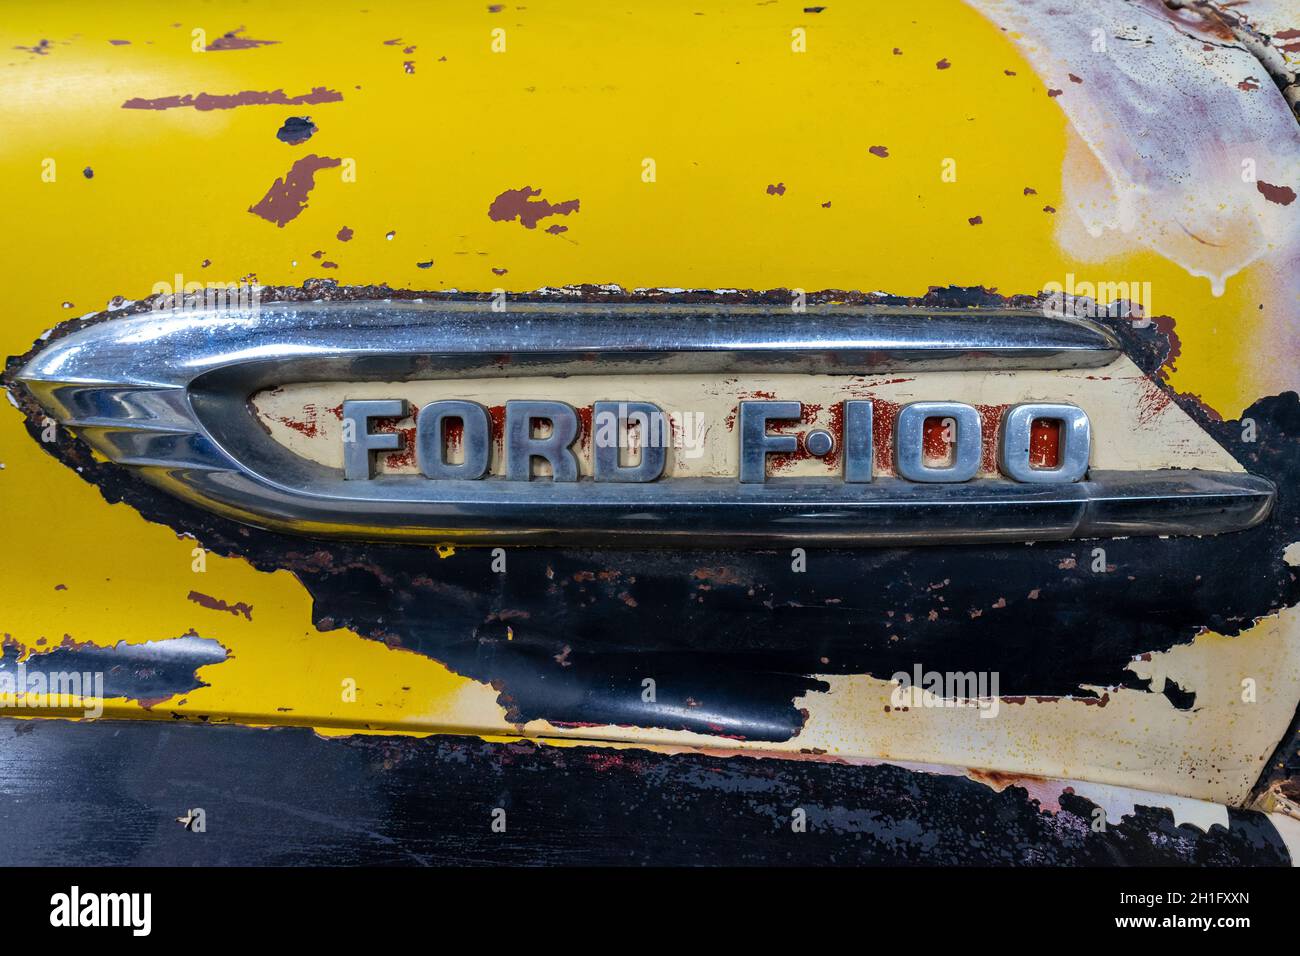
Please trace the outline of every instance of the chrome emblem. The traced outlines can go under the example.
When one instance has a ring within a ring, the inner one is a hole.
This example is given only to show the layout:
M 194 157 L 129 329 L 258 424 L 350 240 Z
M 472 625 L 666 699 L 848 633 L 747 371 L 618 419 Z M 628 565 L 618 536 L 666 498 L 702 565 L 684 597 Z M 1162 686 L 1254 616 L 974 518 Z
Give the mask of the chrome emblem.
M 1004 409 L 990 437 L 975 406 L 955 401 L 915 401 L 898 408 L 882 475 L 877 412 L 871 400 L 846 399 L 837 405 L 838 428 L 800 428 L 805 406 L 791 396 L 736 400 L 731 477 L 674 477 L 663 408 L 641 396 L 673 374 L 857 376 L 885 372 L 965 372 L 1099 368 L 1119 358 L 1118 344 L 1104 328 L 1079 319 L 1045 317 L 1039 312 L 820 307 L 800 313 L 748 306 L 516 304 L 508 314 L 489 311 L 482 302 L 378 302 L 265 304 L 258 313 L 167 311 L 112 318 L 55 340 L 20 372 L 19 378 L 51 416 L 107 457 L 174 495 L 245 523 L 301 534 L 382 539 L 523 543 L 763 545 L 785 540 L 852 546 L 1048 540 L 1119 535 L 1215 534 L 1253 526 L 1267 515 L 1275 489 L 1267 480 L 1239 472 L 1091 470 L 1092 426 L 1085 409 L 1064 401 L 1025 401 Z M 303 456 L 270 436 L 249 407 L 257 392 L 297 383 L 384 383 L 380 398 L 344 397 L 339 410 L 343 434 L 340 468 Z M 499 423 L 479 400 L 445 397 L 422 404 L 411 435 L 380 427 L 413 412 L 402 390 L 415 382 L 535 379 L 539 394 L 505 401 Z M 617 376 L 628 385 L 589 406 L 593 440 L 587 465 L 574 452 L 583 425 L 577 408 L 544 394 L 570 376 Z M 824 477 L 774 476 L 770 462 L 796 453 L 837 463 Z M 1037 422 L 1054 428 L 1054 460 L 1037 462 L 1031 451 Z M 379 455 L 412 452 L 415 471 L 389 474 L 375 467 Z M 944 431 L 944 456 L 927 450 L 936 421 Z

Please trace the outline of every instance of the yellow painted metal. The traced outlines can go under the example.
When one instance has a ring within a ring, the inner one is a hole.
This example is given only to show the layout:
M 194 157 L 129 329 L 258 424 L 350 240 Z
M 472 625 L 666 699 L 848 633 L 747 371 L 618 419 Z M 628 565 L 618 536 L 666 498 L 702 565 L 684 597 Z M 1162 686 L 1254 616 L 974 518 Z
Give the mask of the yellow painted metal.
M 910 296 L 950 283 L 1031 294 L 1071 273 L 1152 282 L 1156 312 L 1176 316 L 1183 349 L 1172 383 L 1231 417 L 1261 393 L 1252 368 L 1262 322 L 1259 282 L 1247 268 L 1216 299 L 1207 281 L 1150 252 L 1098 264 L 1072 261 L 1055 240 L 1069 124 L 1006 32 L 960 2 L 834 4 L 814 15 L 797 3 L 566 3 L 530 0 L 527 6 L 474 4 L 314 4 L 309 10 L 221 3 L 8 3 L 0 30 L 0 167 L 4 288 L 0 350 L 17 355 L 56 322 L 176 280 L 296 284 L 313 277 L 427 289 L 524 290 L 575 283 L 714 288 L 879 289 Z M 194 543 L 116 503 L 37 447 L 8 405 L 0 409 L 0 631 L 32 653 L 67 639 L 103 645 L 158 640 L 194 631 L 222 642 L 232 657 L 199 673 L 209 685 L 145 711 L 138 702 L 116 701 L 112 716 L 204 715 L 253 723 L 302 723 L 339 733 L 366 727 L 496 733 L 556 731 L 506 725 L 495 692 L 428 659 L 341 630 L 317 631 L 306 592 L 288 572 L 260 573 L 241 560 L 208 555 L 204 573 L 192 570 Z M 1118 782 L 1200 796 L 1237 800 L 1296 702 L 1296 624 L 1288 616 L 1226 655 L 1233 670 L 1277 681 L 1272 727 L 1240 753 L 1220 718 L 1233 701 L 1204 701 L 1207 718 L 1136 699 L 1125 720 L 1150 724 L 1165 753 L 1133 752 L 1132 728 L 1098 708 L 1059 700 L 993 736 L 936 713 L 930 757 Z M 299 157 L 312 153 L 345 161 L 318 173 L 304 212 L 282 227 L 248 212 Z M 230 109 L 123 109 L 127 99 L 282 90 L 290 98 L 319 87 L 339 92 L 342 101 L 298 106 L 248 105 Z M 867 717 L 842 694 L 810 705 L 815 733 L 833 751 L 893 756 L 887 743 L 861 739 Z M 488 218 L 494 196 L 528 186 L 553 203 L 579 199 L 579 210 L 529 227 Z M 275 132 L 289 115 L 309 115 L 320 130 L 300 147 L 279 142 Z M 251 618 L 196 605 L 191 590 L 252 606 Z M 263 46 L 195 51 L 235 29 Z M 1187 774 L 1218 759 L 1232 766 L 1219 777 Z M 1175 652 L 1195 669 L 1202 642 Z M 473 560 L 476 552 L 446 549 L 441 560 Z M 354 703 L 339 692 L 348 678 L 360 688 Z

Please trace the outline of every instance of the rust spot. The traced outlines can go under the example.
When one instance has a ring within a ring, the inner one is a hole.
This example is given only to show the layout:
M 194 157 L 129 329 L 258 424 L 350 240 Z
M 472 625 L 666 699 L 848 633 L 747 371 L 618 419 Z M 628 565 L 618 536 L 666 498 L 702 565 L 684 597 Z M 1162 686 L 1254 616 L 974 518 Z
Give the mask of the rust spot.
M 1000 697 L 1001 701 L 1008 704 L 1023 705 L 1031 699 L 1038 703 L 1057 703 L 1065 700 L 1069 700 L 1089 706 L 1104 707 L 1110 702 L 1109 693 L 1104 692 L 1100 697 L 1093 696 L 1075 695 L 1066 696 L 1060 695 L 1035 695 L 1031 696 L 1021 695 Z
M 248 90 L 231 94 L 211 94 L 207 93 L 176 95 L 153 98 L 132 98 L 121 104 L 124 109 L 161 110 L 180 108 L 193 108 L 200 111 L 228 109 L 251 105 L 305 105 L 343 101 L 343 93 L 322 87 L 315 87 L 308 93 L 290 97 L 281 89 L 270 91 L 258 91 Z
M 1243 91 L 1254 91 L 1259 89 L 1259 83 L 1257 79 L 1253 77 L 1249 77 L 1237 83 L 1237 88 Z
M 1023 195 L 1028 196 L 1037 194 L 1037 190 L 1032 187 L 1027 186 L 1023 188 Z
M 281 424 L 298 432 L 308 438 L 314 438 L 319 434 L 318 407 L 314 404 L 306 404 L 304 408 L 304 417 L 299 419 L 288 416 L 275 416 L 275 420 Z
M 877 471 L 887 472 L 892 470 L 892 450 L 893 436 L 900 405 L 868 394 L 873 403 L 873 426 L 872 433 L 875 467 Z
M 786 191 L 785 183 L 781 182 L 774 185 L 769 183 L 766 188 L 766 193 L 769 195 L 775 195 L 780 196 L 784 195 Z
M 26 47 L 19 45 L 14 47 L 14 49 L 23 51 L 42 56 L 49 54 L 52 45 L 50 40 L 46 39 L 42 39 L 36 44 L 30 47 Z
M 834 446 L 831 452 L 821 458 L 832 471 L 838 468 L 842 454 L 844 439 L 844 402 L 837 402 L 832 405 L 828 411 L 829 423 L 829 430 L 834 439 Z
M 122 39 L 111 39 L 107 41 L 112 45 L 117 46 L 126 45 L 130 45 L 131 41 Z
M 1042 211 L 1046 213 L 1055 214 L 1056 210 L 1055 208 L 1049 205 L 1045 205 Z
M 726 585 L 745 586 L 748 582 L 741 577 L 735 568 L 724 566 L 713 566 L 696 568 L 692 573 L 692 577 L 699 581 L 717 585 Z
M 982 216 L 978 215 L 968 218 L 968 223 L 972 226 L 979 225 L 983 223 Z
M 1048 89 L 1047 94 L 1050 98 L 1054 98 L 1062 95 L 1063 91 L 1060 89 Z
M 1030 466 L 1042 468 L 1056 468 L 1059 462 L 1060 421 L 1039 418 L 1033 421 L 1031 425 L 1029 456 Z
M 947 440 L 945 419 L 935 417 L 924 419 L 922 430 L 922 446 L 923 456 L 927 464 L 934 466 L 946 465 L 951 459 L 952 451 Z
M 463 446 L 464 428 L 463 419 L 445 418 L 442 424 L 444 440 L 448 449 L 457 450 Z
M 1266 200 L 1285 206 L 1289 205 L 1296 200 L 1296 193 L 1294 189 L 1288 186 L 1277 186 L 1260 180 L 1255 183 L 1259 192 Z
M 1163 389 L 1149 379 L 1144 379 L 1140 382 L 1142 393 L 1137 402 L 1138 424 L 1147 425 L 1169 407 L 1173 401 L 1172 397 Z
M 1039 779 L 1023 775 L 988 769 L 968 768 L 967 773 L 971 779 L 989 786 L 999 792 L 1011 786 L 1018 786 L 1022 787 Z
M 1181 340 L 1175 330 L 1175 321 L 1172 316 L 1163 315 L 1150 318 L 1156 329 L 1168 340 L 1168 352 L 1162 364 L 1161 377 L 1167 379 L 1167 370 L 1171 370 L 1176 366 L 1176 361 L 1181 354 Z
M 940 70 L 944 70 L 948 69 L 952 66 L 950 62 L 947 58 L 943 58 L 936 62 L 936 68 Z
M 574 408 L 579 424 L 577 442 L 581 448 L 588 450 L 592 448 L 593 428 L 593 414 L 594 410 L 592 406 L 579 406 Z
M 350 227 L 344 226 L 337 232 L 336 237 L 339 241 L 344 242 L 350 241 L 354 237 L 354 232 Z
M 500 454 L 504 444 L 505 424 L 505 405 L 488 406 L 488 411 L 492 441 L 497 454 Z
M 416 433 L 416 427 L 405 427 L 388 429 L 395 431 L 402 437 L 402 450 L 385 454 L 385 463 L 388 468 L 396 469 L 414 466 L 416 459 L 415 441 Z M 418 414 L 418 409 L 413 409 L 414 414 Z M 381 431 L 386 429 L 375 429 Z
M 229 613 L 236 616 L 243 615 L 247 620 L 251 621 L 252 606 L 243 602 L 239 602 L 232 604 L 215 597 L 192 590 L 187 594 L 187 599 L 205 608 Z
M 341 166 L 341 159 L 310 154 L 297 160 L 283 178 L 276 180 L 258 203 L 250 207 L 248 211 L 281 227 L 296 218 L 306 207 L 308 197 L 315 184 L 315 173 L 321 170 Z
M 532 197 L 540 196 L 541 190 L 526 186 L 521 188 L 505 190 L 494 198 L 488 209 L 488 216 L 492 221 L 507 222 L 517 219 L 525 228 L 534 229 L 541 219 L 557 215 L 567 216 L 580 210 L 580 200 L 574 199 L 553 204 L 545 199 L 532 200 Z
M 881 158 L 885 158 L 889 156 L 888 148 L 884 146 L 870 146 L 868 152 Z
M 1067 74 L 1070 81 L 1077 84 L 1082 84 L 1083 80 L 1079 77 L 1071 73 Z

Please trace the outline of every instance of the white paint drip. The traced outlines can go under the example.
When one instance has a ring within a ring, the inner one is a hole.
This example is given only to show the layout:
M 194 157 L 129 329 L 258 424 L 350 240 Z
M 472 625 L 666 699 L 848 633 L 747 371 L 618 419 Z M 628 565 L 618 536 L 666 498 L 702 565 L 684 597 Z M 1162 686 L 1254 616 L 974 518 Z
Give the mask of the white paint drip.
M 1058 219 L 1058 239 L 1067 253 L 1093 262 L 1144 248 L 1156 251 L 1195 276 L 1208 278 L 1214 296 L 1222 295 L 1230 278 L 1262 259 L 1276 264 L 1280 310 L 1299 287 L 1300 231 L 1296 226 L 1297 208 L 1268 200 L 1256 183 L 1300 187 L 1300 130 L 1273 84 L 1248 82 L 1263 74 L 1258 60 L 1191 10 L 1171 10 L 1155 0 L 1101 0 L 1075 5 L 1037 0 L 966 0 L 996 24 L 1008 31 L 1047 88 L 1061 91 L 1054 99 L 1070 120 L 1072 130 L 1063 171 L 1063 189 L 1069 214 Z

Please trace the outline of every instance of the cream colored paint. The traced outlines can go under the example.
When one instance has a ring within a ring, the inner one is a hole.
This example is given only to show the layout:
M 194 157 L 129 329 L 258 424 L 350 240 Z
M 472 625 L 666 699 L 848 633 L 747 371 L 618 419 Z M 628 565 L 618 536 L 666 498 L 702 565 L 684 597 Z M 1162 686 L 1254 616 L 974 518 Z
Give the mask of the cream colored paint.
M 1233 804 L 1244 803 L 1294 711 L 1294 701 L 1300 693 L 1300 646 L 1287 638 L 1300 621 L 1300 612 L 1289 608 L 1232 639 L 1208 632 L 1165 653 L 1153 655 L 1164 675 L 1197 695 L 1193 709 L 1181 712 L 1156 692 L 1091 687 L 1106 706 L 1079 698 L 1026 699 L 1023 704 L 1002 699 L 995 717 L 984 717 L 976 707 L 914 707 L 902 712 L 893 706 L 896 683 L 868 676 L 819 675 L 831 689 L 797 698 L 794 705 L 808 709 L 810 719 L 797 737 L 784 743 L 735 743 L 736 750 L 815 751 L 846 758 L 869 754 L 882 760 L 976 767 L 1003 773 L 1079 780 Z M 530 734 L 704 746 L 717 739 L 684 732 L 638 730 L 610 727 L 572 730 L 535 720 L 520 729 Z M 1242 680 L 1255 680 L 1255 702 L 1244 701 Z M 1146 677 L 1151 667 L 1135 661 L 1129 668 Z
M 1271 813 L 1269 819 L 1276 829 L 1287 848 L 1293 866 L 1300 866 L 1300 821 L 1290 816 L 1280 813 Z

